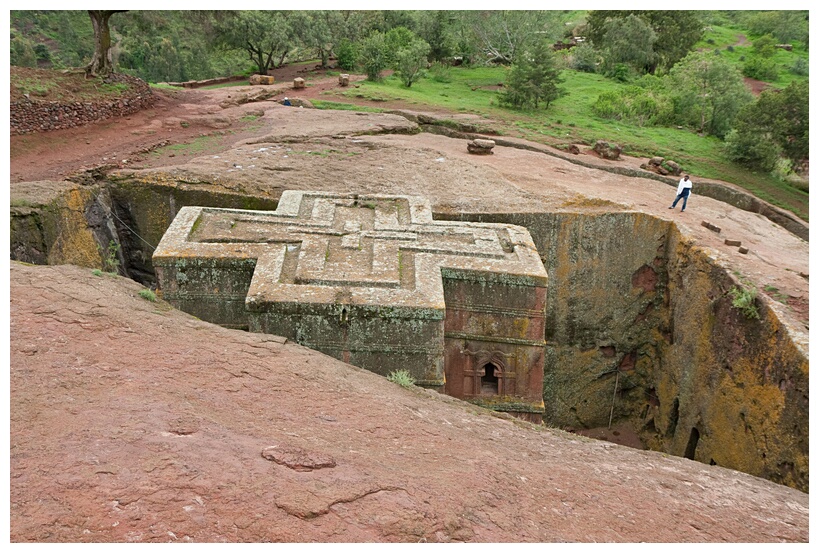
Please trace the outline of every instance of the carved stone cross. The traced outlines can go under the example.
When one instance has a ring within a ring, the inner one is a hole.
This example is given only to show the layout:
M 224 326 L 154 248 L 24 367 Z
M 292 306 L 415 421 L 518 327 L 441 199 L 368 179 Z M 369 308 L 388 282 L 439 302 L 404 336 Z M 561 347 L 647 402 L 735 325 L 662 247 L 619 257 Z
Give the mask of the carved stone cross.
M 434 221 L 429 203 L 423 198 L 407 196 L 367 196 L 285 191 L 275 212 L 189 207 L 180 210 L 152 258 L 163 298 L 181 309 L 224 326 L 277 334 L 384 375 L 399 368 L 409 370 L 423 386 L 444 387 L 445 334 L 452 329 L 461 350 L 477 349 L 482 337 L 523 340 L 523 347 L 539 349 L 542 364 L 543 322 L 547 276 L 527 229 L 505 224 Z M 490 305 L 493 291 L 504 305 L 496 306 L 495 324 L 472 329 L 470 323 L 485 319 L 485 314 L 469 316 L 469 304 Z M 477 285 L 484 297 L 464 297 L 464 285 L 471 290 Z M 460 307 L 448 314 L 447 295 Z M 523 313 L 530 319 L 525 326 L 514 322 Z M 531 312 L 539 322 L 531 326 Z

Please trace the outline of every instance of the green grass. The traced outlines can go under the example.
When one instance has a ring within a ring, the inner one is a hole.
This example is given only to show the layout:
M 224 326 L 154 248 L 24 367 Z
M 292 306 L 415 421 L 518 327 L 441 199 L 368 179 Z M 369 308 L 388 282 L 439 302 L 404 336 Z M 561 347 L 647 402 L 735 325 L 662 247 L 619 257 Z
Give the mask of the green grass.
M 188 155 L 195 155 L 205 153 L 215 142 L 220 139 L 216 136 L 205 136 L 195 138 L 192 142 L 179 144 L 174 144 L 153 150 L 152 155 L 157 156 L 163 155 L 169 152 L 177 154 Z
M 723 144 L 718 138 L 701 136 L 687 129 L 659 127 L 641 127 L 594 116 L 590 108 L 601 93 L 626 86 L 599 75 L 565 70 L 562 75 L 565 80 L 562 86 L 571 93 L 553 102 L 549 109 L 526 110 L 516 111 L 497 106 L 497 92 L 493 89 L 505 80 L 505 70 L 501 68 L 473 68 L 452 67 L 449 82 L 438 82 L 425 78 L 407 89 L 393 76 L 378 82 L 363 81 L 360 86 L 344 93 L 354 102 L 356 98 L 379 101 L 399 100 L 418 105 L 417 109 L 441 107 L 451 110 L 479 114 L 498 123 L 492 125 L 502 133 L 554 146 L 578 143 L 590 145 L 601 139 L 619 143 L 627 155 L 646 157 L 660 156 L 679 163 L 696 180 L 722 180 L 741 186 L 761 199 L 793 212 L 806 221 L 809 216 L 809 198 L 807 192 L 767 174 L 753 172 L 729 161 L 723 152 Z
M 407 388 L 411 387 L 415 385 L 415 380 L 412 376 L 407 370 L 403 369 L 398 369 L 400 370 L 393 371 L 388 375 L 387 379 L 392 382 L 401 386 Z
M 157 299 L 155 294 L 152 290 L 148 289 L 143 289 L 139 291 L 138 295 L 142 298 L 147 300 L 148 301 L 152 302 L 156 302 Z
M 183 90 L 184 88 L 182 87 L 170 85 L 166 83 L 149 83 L 149 87 L 164 90 Z
M 759 312 L 755 302 L 757 293 L 755 288 L 745 288 L 741 286 L 735 286 L 728 292 L 732 299 L 732 306 L 742 312 L 745 317 L 749 319 L 759 319 Z
M 322 100 L 313 100 L 312 103 L 316 109 L 329 110 L 344 110 L 368 112 L 372 112 L 379 113 L 384 111 L 383 109 L 369 106 L 361 106 L 354 104 L 337 102 Z

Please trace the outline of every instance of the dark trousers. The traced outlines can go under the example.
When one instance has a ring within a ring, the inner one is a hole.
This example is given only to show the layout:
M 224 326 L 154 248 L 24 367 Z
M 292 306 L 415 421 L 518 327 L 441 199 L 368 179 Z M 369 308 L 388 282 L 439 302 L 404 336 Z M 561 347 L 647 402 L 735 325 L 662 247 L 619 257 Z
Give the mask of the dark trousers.
M 683 199 L 683 204 L 681 210 L 682 211 L 686 210 L 687 201 L 688 195 L 689 197 L 690 189 L 685 188 L 681 193 L 677 195 L 671 207 L 674 208 L 677 204 L 680 199 Z

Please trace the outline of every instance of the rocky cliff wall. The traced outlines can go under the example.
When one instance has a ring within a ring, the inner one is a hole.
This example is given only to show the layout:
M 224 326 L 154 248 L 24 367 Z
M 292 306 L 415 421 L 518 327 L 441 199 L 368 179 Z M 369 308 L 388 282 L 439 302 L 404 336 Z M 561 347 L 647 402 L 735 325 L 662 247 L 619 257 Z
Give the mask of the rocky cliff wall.
M 576 429 L 628 422 L 649 448 L 739 470 L 808 492 L 808 364 L 806 343 L 780 321 L 775 307 L 756 299 L 760 319 L 748 319 L 732 305 L 728 293 L 738 279 L 695 245 L 683 239 L 673 224 L 642 213 L 596 213 L 463 214 L 439 218 L 518 224 L 528 228 L 549 274 L 543 395 L 548 425 Z M 274 209 L 276 201 L 212 192 L 158 181 L 147 182 L 123 181 L 110 185 L 104 194 L 96 187 L 58 186 L 52 199 L 38 203 L 23 196 L 12 197 L 12 258 L 38 263 L 71 263 L 86 266 L 102 263 L 112 226 L 121 249 L 122 272 L 148 285 L 153 277 L 150 254 L 181 205 Z
M 630 424 L 648 448 L 746 472 L 808 492 L 808 360 L 805 343 L 778 319 L 775 307 L 756 299 L 760 319 L 749 319 L 733 306 L 728 291 L 740 282 L 705 251 L 683 239 L 673 224 L 641 213 L 614 213 L 602 214 L 554 213 L 550 214 L 463 214 L 458 219 L 519 224 L 529 229 L 549 275 L 544 383 L 545 422 L 550 425 L 571 429 L 605 426 L 610 422 Z

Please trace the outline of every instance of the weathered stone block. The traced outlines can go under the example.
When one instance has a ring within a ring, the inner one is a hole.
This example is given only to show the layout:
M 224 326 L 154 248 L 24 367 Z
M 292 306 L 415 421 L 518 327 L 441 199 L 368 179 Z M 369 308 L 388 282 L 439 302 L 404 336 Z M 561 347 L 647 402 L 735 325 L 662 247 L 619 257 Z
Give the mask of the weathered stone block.
M 305 82 L 303 78 L 299 77 L 298 77 L 294 79 L 293 86 L 294 89 L 301 89 L 305 88 Z
M 339 86 L 345 87 L 349 85 L 349 74 L 341 74 L 340 73 L 338 83 L 339 81 Z
M 741 246 L 741 241 L 737 240 L 727 239 L 725 239 L 724 244 L 730 246 Z
M 547 275 L 527 229 L 513 225 L 432 221 L 430 204 L 421 198 L 401 196 L 363 196 L 285 191 L 275 212 L 182 207 L 154 253 L 153 262 L 163 297 L 173 305 L 218 324 L 280 335 L 358 366 L 386 375 L 397 369 L 409 369 L 419 384 L 530 420 L 543 414 L 542 393 Z
M 493 140 L 483 139 L 475 139 L 468 142 L 467 147 L 469 153 L 481 155 L 485 155 L 492 154 L 492 150 L 496 144 Z
M 594 151 L 602 158 L 610 160 L 615 160 L 619 159 L 622 151 L 622 148 L 617 144 L 601 140 L 598 140 L 593 148 Z
M 250 85 L 270 85 L 274 84 L 275 80 L 273 76 L 268 75 L 264 75 L 254 74 L 249 79 Z

